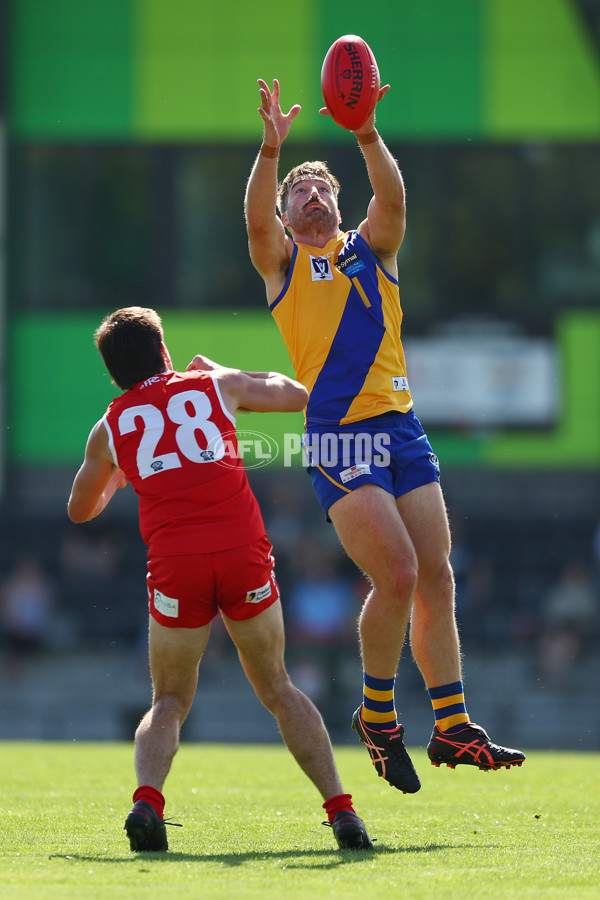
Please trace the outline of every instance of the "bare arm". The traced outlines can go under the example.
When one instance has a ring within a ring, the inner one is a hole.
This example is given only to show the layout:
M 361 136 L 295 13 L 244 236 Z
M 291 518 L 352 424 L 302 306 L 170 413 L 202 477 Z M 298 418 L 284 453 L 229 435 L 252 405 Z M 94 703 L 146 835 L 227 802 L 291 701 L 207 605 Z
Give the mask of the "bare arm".
M 258 111 L 264 122 L 263 143 L 256 159 L 247 184 L 244 206 L 251 261 L 265 282 L 268 302 L 275 299 L 285 282 L 291 250 L 291 242 L 277 214 L 278 159 L 280 146 L 289 132 L 291 123 L 300 110 L 300 105 L 294 105 L 286 115 L 282 113 L 279 102 L 279 82 L 274 80 L 272 93 L 264 80 L 259 79 L 261 106 Z
M 308 400 L 308 392 L 300 383 L 278 372 L 256 373 L 249 373 L 231 369 L 216 370 L 214 376 L 218 382 L 223 400 L 227 407 L 232 413 L 241 409 L 259 412 L 298 412 L 304 408 Z
M 375 109 L 365 124 L 354 133 L 357 138 L 366 163 L 368 175 L 374 194 L 369 204 L 366 219 L 359 225 L 358 230 L 389 273 L 397 278 L 397 265 L 396 256 L 405 234 L 406 222 L 405 192 L 402 176 L 397 163 L 375 129 Z M 380 91 L 380 99 L 390 86 L 386 86 Z
M 264 412 L 274 411 L 285 412 L 294 412 L 302 410 L 308 401 L 308 392 L 300 383 L 280 373 L 274 372 L 250 372 L 224 367 L 202 355 L 198 354 L 189 363 L 186 370 L 210 371 L 218 382 L 222 398 L 231 414 L 241 409 Z
M 201 354 L 197 354 L 186 367 L 186 371 L 214 371 L 219 370 L 220 372 L 231 371 L 242 371 L 240 370 L 233 370 L 228 367 L 224 366 L 213 361 Z M 253 372 L 245 371 L 244 374 L 254 378 L 264 378 L 272 373 L 264 372 Z
M 116 490 L 125 486 L 127 481 L 121 469 L 114 465 L 108 449 L 108 437 L 102 419 L 92 428 L 87 442 L 84 461 L 75 477 L 68 503 L 68 514 L 71 520 L 76 523 L 86 522 L 100 514 L 113 496 Z

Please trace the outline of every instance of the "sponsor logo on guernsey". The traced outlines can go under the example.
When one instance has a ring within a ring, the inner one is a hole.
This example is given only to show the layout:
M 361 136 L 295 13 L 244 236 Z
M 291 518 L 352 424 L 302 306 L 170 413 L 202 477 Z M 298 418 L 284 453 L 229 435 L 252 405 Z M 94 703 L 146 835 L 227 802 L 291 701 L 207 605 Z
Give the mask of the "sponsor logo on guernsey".
M 342 483 L 346 483 L 362 475 L 369 474 L 372 472 L 369 464 L 360 464 L 358 465 L 354 465 L 340 472 L 340 478 Z
M 178 609 L 179 603 L 178 599 L 171 598 L 165 595 L 161 592 L 155 589 L 154 592 L 154 606 L 158 612 L 167 617 L 177 618 L 179 614 Z
M 154 375 L 144 381 L 141 386 L 143 388 L 147 387 L 164 379 L 165 375 L 169 373 L 163 373 L 165 374 Z
M 337 269 L 351 279 L 360 271 L 366 269 L 365 264 L 361 259 L 357 251 L 354 251 L 334 265 Z
M 408 391 L 409 389 L 407 377 L 403 376 L 392 376 L 393 390 L 394 392 L 401 391 Z
M 333 280 L 333 274 L 328 257 L 314 257 L 310 254 L 311 275 L 312 281 Z
M 247 592 L 246 603 L 259 603 L 271 596 L 271 584 L 269 580 L 266 584 L 259 588 Z

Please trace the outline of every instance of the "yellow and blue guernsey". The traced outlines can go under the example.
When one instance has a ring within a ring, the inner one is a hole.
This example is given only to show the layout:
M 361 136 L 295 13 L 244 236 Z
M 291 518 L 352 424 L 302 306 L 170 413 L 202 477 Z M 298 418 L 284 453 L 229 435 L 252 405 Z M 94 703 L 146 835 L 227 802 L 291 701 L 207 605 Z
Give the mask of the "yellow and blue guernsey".
M 402 311 L 397 280 L 384 271 L 367 242 L 355 230 L 340 233 L 321 249 L 295 243 L 286 283 L 271 307 L 272 314 L 285 342 L 298 379 L 310 392 L 306 413 L 308 426 L 347 424 L 392 411 L 406 412 L 412 408 L 401 338 Z

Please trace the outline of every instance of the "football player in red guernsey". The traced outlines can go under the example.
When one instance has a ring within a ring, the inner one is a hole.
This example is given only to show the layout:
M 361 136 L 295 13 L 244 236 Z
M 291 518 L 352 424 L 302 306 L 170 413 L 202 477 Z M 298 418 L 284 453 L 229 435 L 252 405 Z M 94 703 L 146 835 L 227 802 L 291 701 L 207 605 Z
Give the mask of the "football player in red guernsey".
M 82 465 L 75 477 L 67 511 L 73 522 L 85 522 L 100 514 L 116 491 L 130 482 L 139 498 L 140 533 L 148 547 L 149 646 L 153 701 L 135 733 L 135 762 L 138 785 L 125 826 L 132 851 L 167 851 L 163 786 L 179 744 L 180 729 L 192 705 L 197 685 L 198 666 L 209 637 L 211 620 L 220 612 L 257 696 L 276 719 L 285 743 L 321 795 L 339 848 L 371 849 L 373 845 L 339 779 L 327 730 L 315 705 L 290 681 L 284 665 L 284 628 L 273 557 L 258 504 L 250 488 L 237 446 L 234 413 L 241 408 L 257 411 L 299 411 L 305 406 L 308 394 L 302 385 L 278 373 L 249 373 L 219 366 L 198 354 L 183 373 L 174 371 L 165 345 L 161 319 L 153 309 L 131 307 L 115 311 L 106 317 L 95 333 L 95 343 L 114 382 L 122 391 L 90 432 Z

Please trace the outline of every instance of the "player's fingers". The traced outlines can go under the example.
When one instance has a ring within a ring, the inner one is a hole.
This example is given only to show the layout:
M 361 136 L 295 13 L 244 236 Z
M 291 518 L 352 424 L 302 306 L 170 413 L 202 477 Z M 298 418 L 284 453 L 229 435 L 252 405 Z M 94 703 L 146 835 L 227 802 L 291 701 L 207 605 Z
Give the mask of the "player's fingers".
M 291 120 L 295 118 L 297 114 L 301 111 L 301 107 L 299 104 L 295 104 L 290 110 L 288 113 L 286 118 L 288 118 Z
M 271 104 L 271 96 L 270 92 L 267 88 L 259 87 L 259 93 L 263 104 Z
M 328 108 L 326 107 L 324 107 L 319 109 L 319 114 L 322 115 L 330 115 L 330 112 Z
M 263 105 L 266 103 L 269 104 L 272 102 L 272 95 L 270 90 L 267 84 L 262 79 L 258 79 L 259 91 Z
M 386 84 L 385 86 L 381 87 L 379 92 L 378 99 L 378 103 L 380 99 L 381 100 L 385 93 L 386 93 L 390 90 L 391 86 L 390 84 Z

